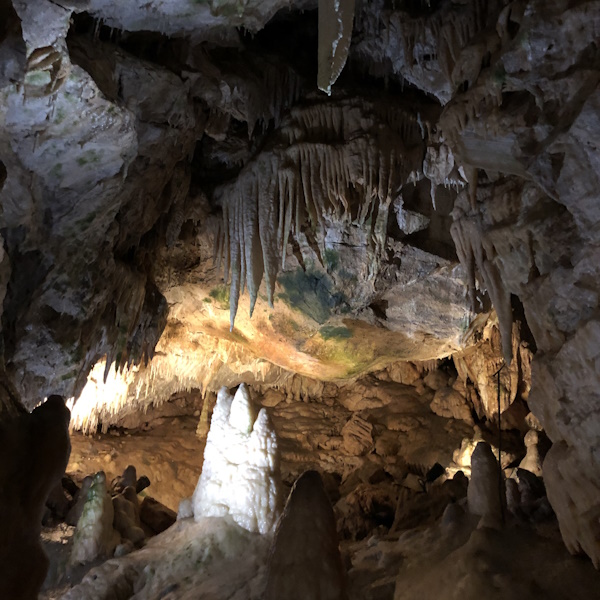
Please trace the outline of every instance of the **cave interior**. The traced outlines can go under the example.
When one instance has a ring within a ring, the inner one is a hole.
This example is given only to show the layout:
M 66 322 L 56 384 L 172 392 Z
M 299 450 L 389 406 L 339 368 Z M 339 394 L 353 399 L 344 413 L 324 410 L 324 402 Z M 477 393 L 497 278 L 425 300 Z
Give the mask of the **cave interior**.
M 579 0 L 0 0 L 0 600 L 494 600 L 525 599 L 580 600 L 600 597 L 600 160 L 600 1 Z

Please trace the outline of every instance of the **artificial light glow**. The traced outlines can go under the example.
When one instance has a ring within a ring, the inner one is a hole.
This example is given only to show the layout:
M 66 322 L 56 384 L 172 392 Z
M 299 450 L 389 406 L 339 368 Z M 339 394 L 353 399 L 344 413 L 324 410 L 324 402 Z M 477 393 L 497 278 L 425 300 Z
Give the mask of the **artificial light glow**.
M 123 410 L 126 404 L 129 393 L 129 388 L 134 379 L 138 368 L 124 369 L 118 372 L 112 365 L 104 382 L 106 360 L 100 360 L 92 369 L 88 376 L 87 383 L 78 399 L 71 398 L 67 401 L 67 405 L 71 412 L 70 430 L 80 430 L 86 433 L 95 432 L 99 423 L 103 423 L 103 416 L 114 416 Z

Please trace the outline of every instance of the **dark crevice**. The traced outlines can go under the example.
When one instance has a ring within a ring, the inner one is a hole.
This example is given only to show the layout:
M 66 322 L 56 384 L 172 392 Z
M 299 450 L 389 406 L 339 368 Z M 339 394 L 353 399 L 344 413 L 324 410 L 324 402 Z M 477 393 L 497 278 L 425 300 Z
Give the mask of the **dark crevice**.
M 383 299 L 378 299 L 380 300 L 375 301 L 369 305 L 374 315 L 378 318 L 382 320 L 387 320 L 387 315 L 388 301 Z
M 519 297 L 511 293 L 511 303 L 513 314 L 513 319 L 521 323 L 521 330 L 520 332 L 521 340 L 526 343 L 533 354 L 537 353 L 537 346 L 533 335 L 528 325 L 523 305 Z

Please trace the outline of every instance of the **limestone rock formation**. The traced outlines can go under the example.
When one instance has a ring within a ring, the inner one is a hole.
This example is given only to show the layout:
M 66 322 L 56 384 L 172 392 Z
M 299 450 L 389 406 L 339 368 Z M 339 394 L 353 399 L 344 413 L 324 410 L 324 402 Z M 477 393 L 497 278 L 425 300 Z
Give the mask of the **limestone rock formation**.
M 489 445 L 484 442 L 479 442 L 475 448 L 471 458 L 471 477 L 467 491 L 468 507 L 471 514 L 481 517 L 480 527 L 499 528 L 503 523 L 504 481 L 499 479 L 499 465 Z
M 128 486 L 122 492 L 112 498 L 113 512 L 113 520 L 112 525 L 117 532 L 121 535 L 122 540 L 128 540 L 134 545 L 138 545 L 142 543 L 146 536 L 141 526 L 141 521 L 140 508 L 137 495 L 134 487 Z M 84 506 L 84 515 L 86 510 Z
M 175 523 L 177 517 L 176 513 L 153 498 L 148 496 L 143 499 L 140 508 L 140 520 L 154 532 L 158 534 L 167 529 Z
M 342 434 L 344 446 L 349 454 L 358 455 L 364 454 L 372 448 L 373 443 L 372 432 L 373 426 L 368 422 L 355 414 L 344 426 L 342 430 Z
M 89 475 L 82 480 L 80 489 L 78 491 L 74 499 L 75 501 L 73 505 L 66 516 L 65 521 L 68 524 L 72 526 L 76 526 L 82 513 L 87 498 L 87 494 L 93 482 L 93 477 Z
M 0 0 L 0 363 L 28 411 L 53 390 L 73 399 L 73 428 L 92 432 L 193 388 L 203 396 L 239 382 L 285 389 L 286 399 L 301 393 L 291 382 L 298 373 L 316 379 L 328 404 L 323 416 L 336 435 L 297 433 L 310 457 L 349 444 L 353 469 L 369 455 L 368 434 L 356 443 L 340 429 L 359 405 L 363 421 L 371 424 L 375 457 L 413 458 L 414 475 L 438 460 L 439 449 L 422 447 L 423 415 L 403 392 L 393 402 L 384 385 L 396 381 L 419 390 L 424 402 L 442 414 L 466 419 L 447 426 L 472 442 L 469 417 L 525 434 L 524 416 L 530 408 L 554 446 L 545 459 L 544 478 L 568 547 L 600 564 L 597 528 L 600 511 L 599 306 L 600 83 L 597 51 L 600 11 L 596 1 L 510 0 L 168 0 Z M 345 391 L 335 411 L 325 383 L 340 385 L 382 368 L 377 392 Z M 387 367 L 401 361 L 435 361 L 451 357 L 456 371 L 432 374 L 426 383 L 406 369 Z M 20 420 L 24 412 L 7 388 L 0 390 L 0 415 Z M 293 411 L 303 418 L 318 411 L 309 402 Z M 540 471 L 533 445 L 524 466 Z M 280 416 L 284 412 L 279 394 L 269 399 Z
M 527 451 L 526 455 L 519 465 L 519 469 L 524 469 L 532 473 L 537 476 L 542 476 L 542 463 L 540 453 L 538 446 L 539 437 L 538 432 L 534 430 L 529 430 L 525 436 L 524 443 Z
M 191 500 L 191 508 L 195 519 L 230 515 L 233 520 L 246 530 L 266 534 L 272 530 L 279 516 L 281 508 L 281 487 L 277 438 L 265 409 L 261 409 L 257 416 L 246 385 L 241 384 L 233 397 L 225 387 L 219 391 L 206 443 L 202 473 Z M 187 511 L 180 510 L 180 514 L 185 515 Z
M 473 424 L 473 418 L 471 414 L 471 409 L 465 397 L 452 388 L 446 387 L 438 389 L 435 394 L 430 406 L 434 413 L 444 417 L 451 418 L 460 419 Z
M 36 600 L 48 567 L 48 560 L 43 550 L 39 539 L 44 508 L 47 496 L 63 476 L 69 458 L 70 446 L 68 432 L 69 412 L 62 397 L 53 395 L 30 414 L 25 413 L 8 418 L 6 412 L 2 411 L 0 422 L 0 452 L 2 459 L 0 466 L 0 512 L 1 516 L 0 535 L 0 598 L 21 598 L 25 600 Z
M 69 563 L 75 565 L 90 562 L 100 556 L 111 556 L 119 540 L 119 535 L 113 528 L 114 510 L 110 495 L 107 489 L 106 477 L 104 472 L 99 472 L 94 475 L 92 483 L 87 493 L 81 516 L 78 521 Z M 118 523 L 123 525 L 124 531 L 135 525 L 124 518 Z
M 548 453 L 544 462 L 544 478 L 550 502 L 558 518 L 562 537 L 569 551 L 575 555 L 582 551 L 591 557 L 596 568 L 600 568 L 599 556 L 600 548 L 598 537 L 598 514 L 596 506 L 597 498 L 597 493 L 600 489 L 589 475 L 589 469 L 583 469 L 579 458 L 573 449 L 569 448 L 564 442 L 554 444 Z
M 283 597 L 292 600 L 347 600 L 346 578 L 339 550 L 334 514 L 319 474 L 315 471 L 307 471 L 298 478 L 293 487 L 278 525 L 269 559 L 265 600 L 275 600 Z

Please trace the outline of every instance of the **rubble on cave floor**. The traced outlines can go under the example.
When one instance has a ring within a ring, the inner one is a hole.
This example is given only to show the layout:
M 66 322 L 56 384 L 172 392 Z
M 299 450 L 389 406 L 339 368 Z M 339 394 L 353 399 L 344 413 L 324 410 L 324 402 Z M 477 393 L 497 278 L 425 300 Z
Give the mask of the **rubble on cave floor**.
M 499 490 L 494 430 L 486 424 L 435 415 L 432 404 L 440 389 L 453 389 L 453 376 L 442 369 L 418 372 L 407 366 L 401 373 L 395 368 L 327 393 L 318 385 L 311 394 L 309 381 L 288 389 L 253 390 L 254 408 L 245 396 L 234 411 L 229 393 L 221 421 L 231 422 L 231 412 L 245 433 L 240 443 L 250 445 L 261 403 L 270 414 L 277 437 L 284 497 L 300 474 L 310 469 L 319 472 L 334 515 L 349 600 L 409 600 L 432 597 L 448 600 L 468 598 L 538 598 L 575 599 L 592 597 L 600 579 L 590 563 L 570 556 L 562 543 L 556 520 L 547 500 L 542 478 L 524 468 L 531 463 L 531 444 L 544 434 L 503 431 L 503 484 Z M 129 521 L 117 523 L 116 512 L 148 503 L 151 496 L 175 510 L 180 499 L 190 497 L 201 471 L 206 431 L 198 426 L 198 416 L 158 418 L 149 409 L 134 430 L 114 429 L 88 437 L 73 434 L 73 451 L 68 470 L 74 477 L 62 482 L 71 509 L 76 505 L 77 485 L 85 485 L 84 476 L 104 471 L 107 497 L 112 497 L 113 527 L 119 530 L 121 542 L 86 564 L 73 564 L 74 527 L 61 523 L 44 530 L 44 544 L 52 562 L 42 600 L 108 599 L 118 589 L 120 598 L 236 598 L 240 600 L 262 599 L 268 576 L 269 553 L 274 537 L 273 530 L 249 531 L 235 521 L 239 506 L 237 471 L 233 470 L 218 487 L 223 508 L 232 494 L 235 511 L 181 519 L 156 536 L 140 513 L 132 517 L 145 535 L 127 540 Z M 215 486 L 208 471 L 202 486 Z M 299 578 L 302 571 L 295 563 L 289 569 Z M 216 437 L 206 452 L 218 452 Z M 254 496 L 256 508 L 269 502 Z M 254 468 L 244 468 L 254 477 L 261 477 Z M 272 464 L 267 453 L 261 463 Z M 286 589 L 302 588 L 282 582 Z

